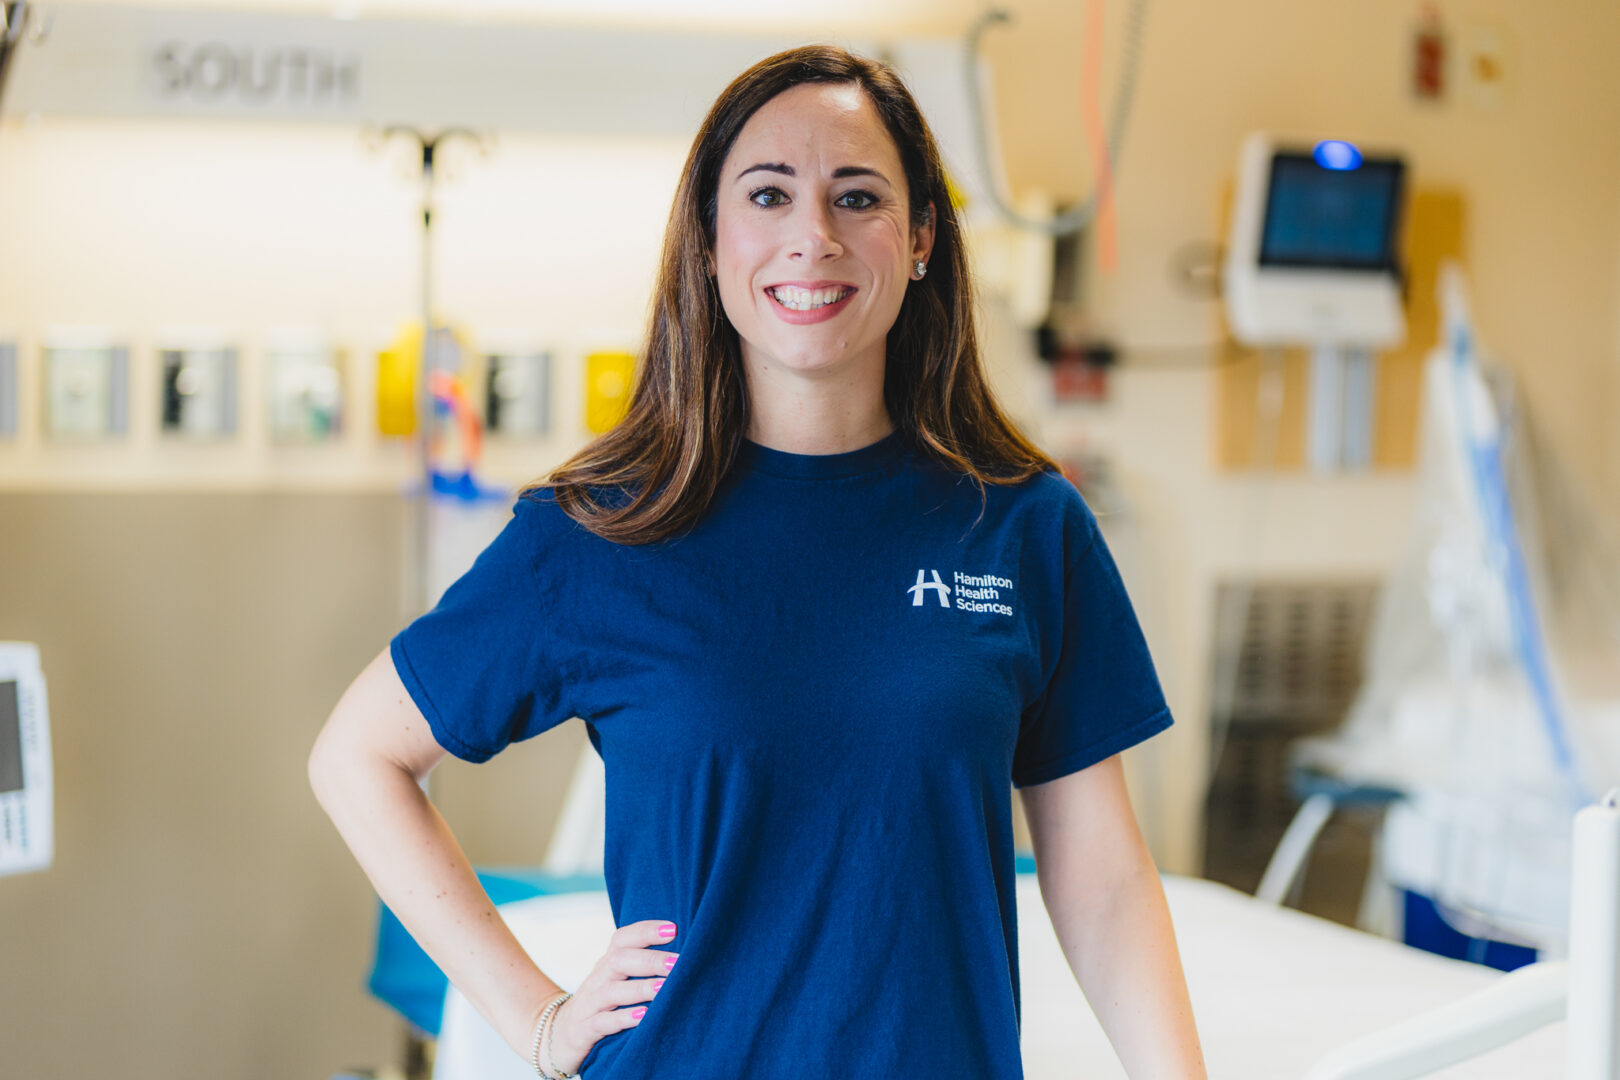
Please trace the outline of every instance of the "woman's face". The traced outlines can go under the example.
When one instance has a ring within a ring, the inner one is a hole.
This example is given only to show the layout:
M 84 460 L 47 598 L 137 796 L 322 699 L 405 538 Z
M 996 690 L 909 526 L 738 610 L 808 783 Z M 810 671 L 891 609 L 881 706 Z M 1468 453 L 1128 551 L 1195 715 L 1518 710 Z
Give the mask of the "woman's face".
M 906 181 L 896 147 L 870 100 L 857 84 L 808 84 L 789 89 L 763 105 L 745 124 L 723 164 L 718 181 L 714 270 L 724 310 L 740 337 L 746 369 L 775 365 L 811 377 L 833 376 L 884 364 L 884 338 L 896 320 L 915 260 L 926 260 L 932 244 L 933 225 L 911 228 Z

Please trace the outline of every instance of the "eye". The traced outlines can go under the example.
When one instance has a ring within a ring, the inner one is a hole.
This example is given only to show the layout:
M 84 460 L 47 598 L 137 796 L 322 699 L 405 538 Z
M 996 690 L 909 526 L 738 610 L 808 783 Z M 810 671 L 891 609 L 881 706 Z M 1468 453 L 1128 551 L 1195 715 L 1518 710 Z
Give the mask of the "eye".
M 777 187 L 762 187 L 749 193 L 749 200 L 759 206 L 768 207 L 781 205 L 786 202 L 786 195 Z
M 865 190 L 853 190 L 843 194 L 835 201 L 835 205 L 850 209 L 864 210 L 876 205 L 879 201 L 876 196 Z

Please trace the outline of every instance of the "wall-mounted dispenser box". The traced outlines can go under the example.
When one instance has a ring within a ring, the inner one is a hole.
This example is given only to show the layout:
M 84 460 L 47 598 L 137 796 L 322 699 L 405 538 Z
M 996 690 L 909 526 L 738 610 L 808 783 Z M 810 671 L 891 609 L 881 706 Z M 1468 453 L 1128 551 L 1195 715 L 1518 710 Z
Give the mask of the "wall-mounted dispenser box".
M 271 437 L 277 443 L 317 443 L 334 440 L 341 433 L 344 396 L 340 354 L 322 343 L 285 338 L 271 342 L 265 351 L 266 389 Z
M 14 342 L 0 342 L 0 439 L 15 439 L 18 433 L 18 399 L 19 387 L 18 380 L 17 349 Z
M 237 421 L 237 353 L 234 348 L 212 344 L 198 347 L 164 348 L 159 351 L 161 378 L 161 430 L 166 434 L 192 438 L 225 438 L 235 434 Z
M 129 397 L 129 360 L 127 347 L 115 345 L 98 334 L 79 332 L 48 332 L 43 348 L 45 430 L 49 438 L 70 441 L 123 437 L 128 431 Z
M 521 438 L 546 436 L 550 429 L 550 385 L 552 364 L 550 354 L 539 350 L 513 350 L 486 354 L 484 400 L 486 428 L 490 435 Z

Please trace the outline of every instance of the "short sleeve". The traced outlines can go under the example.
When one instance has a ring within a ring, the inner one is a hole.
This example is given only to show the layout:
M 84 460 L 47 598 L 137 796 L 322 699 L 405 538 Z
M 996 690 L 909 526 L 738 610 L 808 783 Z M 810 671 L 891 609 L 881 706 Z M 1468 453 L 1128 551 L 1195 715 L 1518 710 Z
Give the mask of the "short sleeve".
M 563 700 L 564 673 L 548 654 L 552 651 L 536 565 L 541 538 L 536 519 L 544 510 L 531 500 L 519 499 L 513 516 L 465 574 L 449 586 L 435 607 L 402 630 L 391 640 L 390 651 L 398 675 L 429 724 L 436 740 L 453 755 L 471 762 L 486 761 L 510 743 L 530 738 L 566 720 L 572 713 Z
M 1095 764 L 1171 726 L 1172 720 L 1143 634 L 1112 557 L 1089 511 L 1083 511 L 1086 526 L 1083 552 L 1063 577 L 1056 662 L 1044 691 L 1023 715 L 1013 759 L 1012 778 L 1015 787 L 1044 783 Z

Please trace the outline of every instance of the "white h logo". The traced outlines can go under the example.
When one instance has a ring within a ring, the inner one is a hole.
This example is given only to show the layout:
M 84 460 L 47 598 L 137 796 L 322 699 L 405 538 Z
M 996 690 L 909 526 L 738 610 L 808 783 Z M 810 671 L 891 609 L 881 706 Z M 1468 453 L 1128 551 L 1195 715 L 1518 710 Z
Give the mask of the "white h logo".
M 933 579 L 931 583 L 925 581 L 925 571 L 919 568 L 916 584 L 907 590 L 913 597 L 913 606 L 923 606 L 926 590 L 938 590 L 938 598 L 941 606 L 949 608 L 948 598 L 950 593 L 950 587 L 944 584 L 936 570 L 931 571 Z

